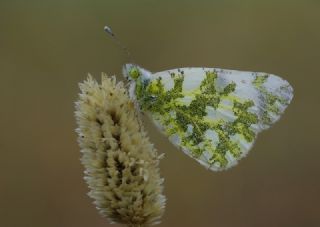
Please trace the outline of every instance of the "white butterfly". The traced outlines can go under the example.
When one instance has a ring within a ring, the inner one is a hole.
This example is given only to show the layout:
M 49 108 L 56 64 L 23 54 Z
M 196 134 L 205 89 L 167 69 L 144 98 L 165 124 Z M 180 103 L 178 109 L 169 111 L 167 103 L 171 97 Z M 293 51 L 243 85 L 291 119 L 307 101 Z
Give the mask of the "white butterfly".
M 216 171 L 226 169 L 237 164 L 238 160 L 245 156 L 252 146 L 258 133 L 267 128 L 279 119 L 293 97 L 293 90 L 289 83 L 277 76 L 265 73 L 247 72 L 214 68 L 182 68 L 153 73 L 133 64 L 126 64 L 123 69 L 123 73 L 130 83 L 130 95 L 138 104 L 141 110 L 147 113 L 164 134 L 169 137 L 170 141 L 188 155 L 209 169 Z

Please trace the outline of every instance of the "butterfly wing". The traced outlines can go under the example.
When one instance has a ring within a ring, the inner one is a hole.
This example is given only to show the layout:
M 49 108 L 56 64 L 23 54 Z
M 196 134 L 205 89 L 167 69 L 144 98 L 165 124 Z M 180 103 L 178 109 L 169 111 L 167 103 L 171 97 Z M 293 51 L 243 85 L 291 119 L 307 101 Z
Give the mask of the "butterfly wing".
M 180 148 L 185 153 L 199 162 L 206 167 L 212 170 L 223 170 L 235 165 L 240 159 L 246 155 L 252 146 L 258 133 L 267 128 L 279 119 L 293 97 L 293 90 L 289 83 L 277 76 L 269 74 L 210 68 L 181 68 L 156 73 L 148 80 L 137 84 L 138 101 L 143 109 L 147 111 L 155 123 L 174 145 Z

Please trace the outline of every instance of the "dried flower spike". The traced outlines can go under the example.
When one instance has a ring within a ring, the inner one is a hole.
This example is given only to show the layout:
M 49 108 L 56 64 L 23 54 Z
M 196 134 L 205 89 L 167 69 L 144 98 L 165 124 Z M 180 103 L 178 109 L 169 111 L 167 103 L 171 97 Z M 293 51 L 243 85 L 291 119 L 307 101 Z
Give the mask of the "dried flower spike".
M 139 123 L 139 119 L 133 104 L 129 98 L 127 92 L 122 83 L 116 83 L 115 77 L 110 78 L 103 74 L 101 85 L 90 76 L 80 86 L 81 92 L 79 96 L 79 100 L 76 104 L 76 110 L 75 114 L 78 125 L 77 133 L 79 137 L 78 140 L 82 154 L 81 160 L 85 168 L 85 179 L 90 189 L 89 196 L 94 199 L 94 203 L 102 215 L 107 217 L 111 222 L 125 224 L 133 227 L 150 225 L 158 223 L 164 211 L 165 203 L 165 198 L 162 194 L 163 189 L 162 184 L 163 180 L 160 176 L 159 171 L 159 157 L 153 145 L 150 143 L 145 131 Z

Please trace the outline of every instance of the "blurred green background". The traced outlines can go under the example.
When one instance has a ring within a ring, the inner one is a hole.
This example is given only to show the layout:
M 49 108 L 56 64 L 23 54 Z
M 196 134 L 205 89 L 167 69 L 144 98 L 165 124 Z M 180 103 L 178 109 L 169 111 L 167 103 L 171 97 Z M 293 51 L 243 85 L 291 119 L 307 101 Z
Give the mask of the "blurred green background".
M 165 180 L 165 193 L 168 199 L 165 215 L 160 226 L 243 227 L 320 226 L 320 150 L 318 145 L 320 108 L 319 104 L 320 62 L 320 2 L 315 0 L 256 1 L 218 0 L 207 1 L 125 0 L 86 1 L 82 0 L 29 1 L 1 0 L 0 5 L 0 119 L 1 124 L 0 141 L 0 227 L 97 227 L 110 226 L 106 219 L 101 217 L 86 195 L 88 189 L 83 180 L 83 168 L 79 162 L 80 155 L 75 133 L 74 106 L 79 91 L 78 83 L 84 80 L 90 71 L 96 79 L 100 79 L 100 73 L 117 74 L 121 80 L 121 65 L 126 62 L 124 55 L 103 31 L 104 24 L 110 25 L 118 36 L 129 48 L 136 63 L 152 71 L 156 71 L 185 66 L 201 66 L 254 71 L 263 71 L 280 75 L 291 83 L 295 91 L 295 97 L 281 120 L 269 130 L 262 133 L 248 156 L 237 167 L 224 172 L 210 172 L 177 150 L 146 120 L 149 133 L 159 151 L 167 154 L 161 163 L 161 173 Z

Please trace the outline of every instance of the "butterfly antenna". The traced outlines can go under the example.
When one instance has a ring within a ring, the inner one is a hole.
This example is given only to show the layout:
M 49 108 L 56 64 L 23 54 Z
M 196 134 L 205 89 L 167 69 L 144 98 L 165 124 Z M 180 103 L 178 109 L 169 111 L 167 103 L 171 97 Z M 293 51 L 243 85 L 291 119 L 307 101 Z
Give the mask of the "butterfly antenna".
M 109 26 L 105 26 L 104 29 L 105 32 L 110 35 L 110 36 L 118 46 L 122 49 L 125 54 L 127 58 L 128 62 L 132 62 L 131 54 L 130 53 L 127 47 L 120 42 L 120 41 L 113 32 Z

